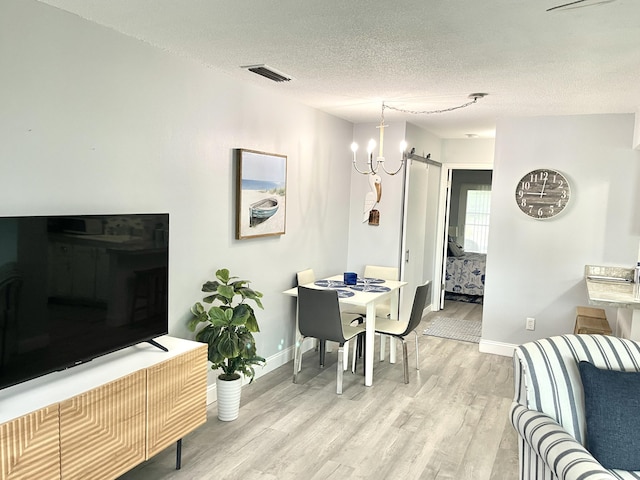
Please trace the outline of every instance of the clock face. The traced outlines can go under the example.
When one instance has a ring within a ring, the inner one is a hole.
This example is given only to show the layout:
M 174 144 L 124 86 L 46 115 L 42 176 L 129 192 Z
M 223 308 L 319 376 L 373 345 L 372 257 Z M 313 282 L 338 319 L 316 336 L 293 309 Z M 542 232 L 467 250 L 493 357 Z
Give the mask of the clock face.
M 569 201 L 571 193 L 570 186 L 564 175 L 557 171 L 550 169 L 538 169 L 530 172 L 523 176 L 516 186 L 515 195 L 515 199 L 518 206 L 522 212 L 531 217 L 538 219 L 547 219 L 555 216 L 564 210 Z

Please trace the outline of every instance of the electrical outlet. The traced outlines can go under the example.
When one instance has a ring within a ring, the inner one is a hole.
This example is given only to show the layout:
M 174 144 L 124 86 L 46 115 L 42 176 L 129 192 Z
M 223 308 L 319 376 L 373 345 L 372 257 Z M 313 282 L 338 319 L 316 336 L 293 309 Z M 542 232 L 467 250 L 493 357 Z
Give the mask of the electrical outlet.
M 526 329 L 529 330 L 535 330 L 535 318 L 529 317 L 527 317 L 526 320 Z

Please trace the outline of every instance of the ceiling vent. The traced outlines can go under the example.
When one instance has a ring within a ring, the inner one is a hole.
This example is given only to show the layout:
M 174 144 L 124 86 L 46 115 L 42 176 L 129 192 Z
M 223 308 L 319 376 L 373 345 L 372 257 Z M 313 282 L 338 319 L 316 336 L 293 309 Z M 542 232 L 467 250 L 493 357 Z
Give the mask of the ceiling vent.
M 271 80 L 277 82 L 287 82 L 293 78 L 268 66 L 263 64 L 258 65 L 250 65 L 241 67 Z

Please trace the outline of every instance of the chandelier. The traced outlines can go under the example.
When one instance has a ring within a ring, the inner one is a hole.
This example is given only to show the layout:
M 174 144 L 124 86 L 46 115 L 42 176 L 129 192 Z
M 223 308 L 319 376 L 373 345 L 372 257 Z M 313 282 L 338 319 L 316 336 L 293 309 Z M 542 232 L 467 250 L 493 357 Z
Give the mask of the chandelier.
M 417 111 L 407 110 L 387 105 L 382 101 L 381 118 L 380 123 L 377 127 L 379 130 L 379 143 L 378 154 L 374 161 L 374 151 L 376 147 L 376 143 L 373 138 L 369 140 L 367 147 L 367 155 L 366 170 L 361 170 L 357 164 L 357 155 L 358 145 L 355 141 L 351 145 L 351 149 L 353 153 L 353 167 L 359 173 L 365 175 L 375 175 L 381 170 L 390 175 L 395 175 L 400 172 L 407 159 L 407 143 L 403 140 L 400 144 L 400 163 L 398 167 L 395 171 L 388 171 L 385 165 L 385 159 L 383 151 L 384 141 L 384 130 L 386 126 L 384 120 L 384 113 L 385 109 L 390 109 L 404 113 L 417 114 L 429 114 L 442 113 L 468 107 L 487 95 L 486 93 L 471 93 L 468 98 L 473 100 L 461 105 L 439 110 L 427 111 Z

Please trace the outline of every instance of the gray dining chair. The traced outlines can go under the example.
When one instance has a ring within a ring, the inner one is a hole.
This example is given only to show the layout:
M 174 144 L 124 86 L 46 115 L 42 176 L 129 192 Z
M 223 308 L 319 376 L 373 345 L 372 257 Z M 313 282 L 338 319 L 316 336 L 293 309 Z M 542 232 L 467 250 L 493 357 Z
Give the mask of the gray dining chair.
M 348 356 L 348 341 L 365 331 L 365 327 L 359 325 L 355 326 L 350 324 L 358 317 L 350 314 L 342 314 L 339 307 L 337 290 L 327 289 L 317 289 L 305 287 L 298 287 L 298 327 L 301 338 L 296 342 L 296 357 L 298 364 L 294 368 L 293 383 L 297 383 L 297 377 L 300 370 L 302 361 L 301 348 L 304 339 L 310 337 L 325 341 L 332 341 L 338 343 L 337 382 L 336 393 L 342 395 L 342 386 L 343 374 L 345 367 L 344 362 L 345 350 Z
M 415 335 L 416 349 L 416 369 L 419 370 L 419 333 L 415 331 L 422 319 L 423 314 L 431 289 L 431 281 L 427 281 L 426 283 L 417 287 L 410 316 L 406 321 L 389 319 L 385 317 L 376 317 L 375 332 L 387 335 L 397 338 L 402 341 L 403 353 L 404 379 L 405 384 L 409 384 L 408 361 L 406 338 L 412 331 Z

